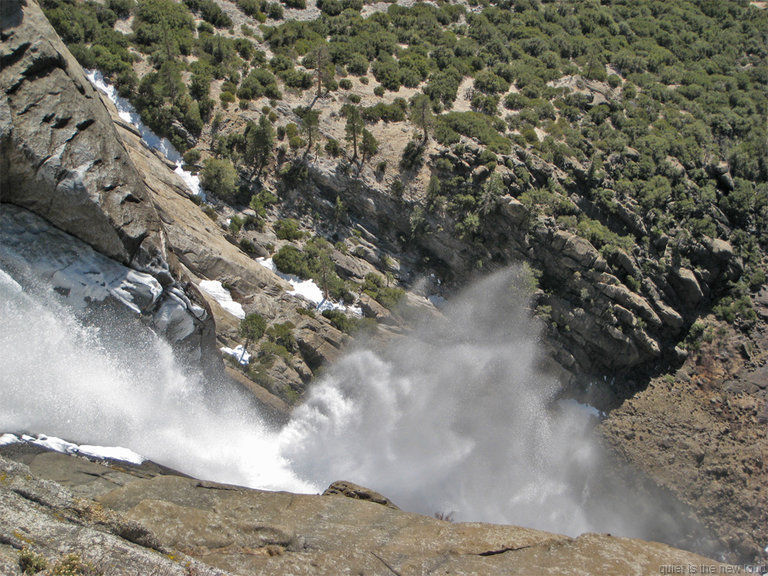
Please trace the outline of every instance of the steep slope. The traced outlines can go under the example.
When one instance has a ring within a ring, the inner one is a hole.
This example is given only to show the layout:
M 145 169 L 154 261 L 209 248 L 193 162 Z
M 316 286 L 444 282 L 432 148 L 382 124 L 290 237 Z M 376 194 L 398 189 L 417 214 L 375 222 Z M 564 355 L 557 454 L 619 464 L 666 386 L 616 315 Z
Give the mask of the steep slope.
M 137 316 L 145 316 L 197 365 L 215 367 L 217 356 L 211 319 L 194 291 L 185 292 L 174 256 L 170 253 L 163 225 L 141 177 L 118 137 L 114 123 L 78 64 L 55 33 L 36 3 L 4 2 L 0 24 L 3 39 L 0 78 L 4 96 L 0 100 L 0 216 L 17 221 L 4 223 L 4 231 L 11 235 L 2 245 L 2 262 L 33 285 L 40 274 L 53 283 L 80 306 L 102 302 L 124 306 Z M 29 238 L 20 244 L 21 234 L 13 235 L 14 225 L 38 235 L 37 244 L 50 244 L 49 251 L 34 246 Z M 91 246 L 103 260 L 94 259 L 78 242 Z M 107 289 L 99 275 L 103 270 L 106 278 L 117 278 Z M 26 210 L 44 219 L 38 223 Z M 126 299 L 118 296 L 125 291 L 132 295 Z
M 159 227 L 144 193 L 94 184 L 73 211 L 38 205 L 26 185 L 58 144 L 92 129 L 62 101 L 60 117 L 19 100 L 35 82 L 70 69 L 71 60 L 18 37 L 13 1 L 4 5 L 3 51 L 3 88 L 3 172 L 18 180 L 2 180 L 3 193 L 18 182 L 13 202 L 40 210 L 60 227 L 69 227 L 117 259 L 150 269 L 184 270 L 190 279 L 224 280 L 237 300 L 282 328 L 250 344 L 260 361 L 247 376 L 295 403 L 318 368 L 338 355 L 345 319 L 323 317 L 284 294 L 285 284 L 248 257 L 298 250 L 311 262 L 288 262 L 306 275 L 330 277 L 327 256 L 344 292 L 362 305 L 363 312 L 396 332 L 403 320 L 386 308 L 405 286 L 426 295 L 447 295 L 476 275 L 521 259 L 531 266 L 537 312 L 549 325 L 546 341 L 577 394 L 612 411 L 603 429 L 615 450 L 693 504 L 733 551 L 748 559 L 764 555 L 765 459 L 759 455 L 764 429 L 765 313 L 761 311 L 766 221 L 765 124 L 765 13 L 758 5 L 705 3 L 572 3 L 517 3 L 515 7 L 393 7 L 364 22 L 328 1 L 319 20 L 303 23 L 276 17 L 273 27 L 258 29 L 258 19 L 241 16 L 250 31 L 204 21 L 199 4 L 194 15 L 178 3 L 181 24 L 165 47 L 150 32 L 163 21 L 150 8 L 167 4 L 142 1 L 143 15 L 129 8 L 120 18 L 84 3 L 109 29 L 135 32 L 109 45 L 130 55 L 122 68 L 99 49 L 91 22 L 64 30 L 81 60 L 113 65 L 112 77 L 141 104 L 149 121 L 183 148 L 195 146 L 187 159 L 205 174 L 228 176 L 206 179 L 213 203 L 204 217 L 159 159 L 146 151 L 129 130 L 117 129 L 141 175 L 130 174 L 131 190 L 139 177 L 150 190 L 164 228 Z M 416 87 L 394 86 L 395 69 L 419 69 L 423 50 L 430 57 L 419 89 L 435 95 L 430 123 L 411 122 Z M 744 346 L 700 351 L 702 319 L 712 312 L 732 327 L 722 329 Z M 335 70 L 316 99 L 315 82 L 323 71 L 309 45 L 329 40 Z M 222 344 L 241 343 L 237 320 L 210 300 Z M 255 128 L 263 117 L 278 130 L 264 159 L 254 152 Z M 22 113 L 38 114 L 28 130 L 29 150 L 9 127 Z M 381 151 L 353 154 L 364 127 L 378 142 Z M 145 239 L 126 211 L 136 197 L 149 232 Z M 350 104 L 359 104 L 365 124 L 347 129 Z M 70 8 L 51 0 L 46 7 L 60 25 Z M 440 92 L 452 87 L 448 67 L 462 69 L 451 101 Z M 362 64 L 351 40 L 377 48 Z M 680 385 L 650 377 L 682 368 Z M 90 182 L 93 159 L 72 154 Z M 690 447 L 687 413 L 695 414 L 696 449 Z M 96 99 L 77 71 L 71 86 Z M 128 165 L 126 154 L 111 143 L 105 151 Z M 315 133 L 306 106 L 322 112 Z M 707 43 L 695 30 L 730 40 Z M 92 213 L 97 222 L 91 230 L 78 217 Z M 47 170 L 39 170 L 41 182 L 58 182 Z M 332 241 L 318 250 L 308 236 Z M 31 22 L 45 24 L 30 2 Z M 236 14 L 234 4 L 222 1 L 227 13 Z M 417 23 L 431 33 L 412 34 Z M 708 378 L 690 377 L 701 368 Z

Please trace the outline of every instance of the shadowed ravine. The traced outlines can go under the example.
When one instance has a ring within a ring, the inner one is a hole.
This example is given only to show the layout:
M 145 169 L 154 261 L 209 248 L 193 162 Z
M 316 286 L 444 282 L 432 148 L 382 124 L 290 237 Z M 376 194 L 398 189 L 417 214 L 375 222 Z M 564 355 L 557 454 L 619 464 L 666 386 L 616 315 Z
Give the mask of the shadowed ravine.
M 2 323 L 0 327 L 0 432 L 44 433 L 83 443 L 124 446 L 156 461 L 202 478 L 268 489 L 316 493 L 335 480 L 345 479 L 376 489 L 405 509 L 430 514 L 452 514 L 456 520 L 478 520 L 527 526 L 574 535 L 590 530 L 653 539 L 703 551 L 700 530 L 657 492 L 652 492 L 611 467 L 591 433 L 595 416 L 578 404 L 555 401 L 560 385 L 538 369 L 537 328 L 528 319 L 522 273 L 512 270 L 486 278 L 445 308 L 445 319 L 424 321 L 414 333 L 383 350 L 355 349 L 328 370 L 282 430 L 271 430 L 241 393 L 194 380 L 174 362 L 170 347 L 144 330 L 117 330 L 134 336 L 121 342 L 102 328 L 85 327 L 53 297 L 30 296 L 5 274 L 0 272 Z

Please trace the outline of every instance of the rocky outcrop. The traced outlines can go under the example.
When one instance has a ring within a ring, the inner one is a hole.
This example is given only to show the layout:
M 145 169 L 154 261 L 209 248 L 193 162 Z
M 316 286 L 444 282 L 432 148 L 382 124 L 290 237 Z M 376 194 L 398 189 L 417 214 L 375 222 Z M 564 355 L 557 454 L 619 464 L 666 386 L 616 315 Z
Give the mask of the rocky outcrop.
M 103 254 L 121 263 L 153 274 L 166 285 L 170 283 L 164 233 L 153 204 L 130 158 L 118 139 L 112 122 L 97 93 L 87 80 L 81 68 L 58 37 L 34 0 L 10 0 L 4 3 L 0 24 L 2 39 L 0 81 L 3 91 L 0 103 L 0 201 L 18 205 L 38 214 L 59 228 L 84 241 Z
M 406 263 L 397 278 L 407 284 L 417 279 L 414 269 L 433 271 L 449 289 L 475 276 L 477 267 L 487 271 L 514 262 L 527 261 L 538 273 L 537 308 L 551 328 L 547 334 L 559 361 L 570 373 L 591 378 L 641 369 L 647 372 L 680 364 L 683 358 L 676 346 L 689 326 L 721 296 L 742 271 L 741 260 L 727 240 L 709 238 L 693 239 L 682 233 L 671 239 L 663 235 L 646 246 L 628 247 L 626 239 L 647 237 L 649 228 L 638 205 L 628 198 L 616 198 L 609 213 L 588 197 L 594 185 L 586 169 L 574 172 L 581 181 L 575 182 L 562 169 L 513 144 L 513 154 L 497 157 L 496 173 L 503 184 L 498 196 L 483 207 L 479 232 L 461 237 L 450 211 L 430 205 L 422 190 L 411 190 L 411 196 L 398 198 L 381 185 L 327 159 L 316 160 L 295 171 L 305 177 L 285 182 L 286 192 L 297 197 L 297 203 L 310 201 L 319 213 L 330 210 L 334 198 L 341 198 L 358 224 L 375 235 L 378 247 L 390 247 Z M 520 202 L 525 192 L 548 187 L 555 182 L 563 193 L 541 192 L 557 199 L 562 209 L 595 222 L 597 239 L 592 242 L 574 229 L 567 229 L 555 218 L 542 215 L 536 206 Z M 470 140 L 462 140 L 462 155 L 437 145 L 432 157 L 435 166 L 451 166 L 446 177 L 470 174 L 477 170 L 482 149 Z M 623 244 L 601 245 L 621 236 Z M 366 315 L 378 318 L 379 314 L 363 306 Z
M 8 576 L 21 574 L 20 553 L 23 547 L 46 560 L 51 567 L 70 555 L 75 555 L 81 562 L 105 573 L 117 575 L 161 573 L 182 576 L 189 574 L 188 567 L 205 576 L 214 576 L 222 573 L 191 558 L 170 554 L 144 526 L 114 513 L 88 498 L 78 497 L 59 483 L 32 476 L 26 465 L 0 458 L 0 526 L 0 571 Z M 70 478 L 95 472 L 102 474 L 109 473 L 109 469 L 95 465 L 89 469 L 84 462 L 72 462 L 73 468 L 69 470 Z M 57 468 L 57 475 L 66 479 L 67 471 Z M 72 459 L 66 456 L 60 456 L 67 461 Z
M 166 231 L 149 189 L 119 136 L 105 105 L 34 1 L 12 0 L 4 3 L 0 21 L 2 39 L 0 81 L 0 200 L 3 204 L 4 232 L 2 262 L 27 278 L 28 284 L 43 279 L 66 297 L 87 299 L 75 305 L 108 303 L 116 310 L 145 318 L 161 334 L 167 337 L 190 365 L 205 366 L 212 376 L 219 361 L 211 315 L 199 292 L 189 285 L 169 246 Z M 165 165 L 159 173 L 171 173 Z
M 396 510 L 400 509 L 387 498 L 377 492 L 347 481 L 335 481 L 323 493 L 324 496 L 338 495 L 356 500 L 363 500 L 373 502 Z
M 690 342 L 688 359 L 675 374 L 653 380 L 647 388 L 638 392 L 613 411 L 600 426 L 602 434 L 613 448 L 637 469 L 642 470 L 660 484 L 674 491 L 678 498 L 693 505 L 702 521 L 710 527 L 733 557 L 747 563 L 765 564 L 768 558 L 765 545 L 768 540 L 768 465 L 765 458 L 767 447 L 768 404 L 766 337 L 758 332 L 750 338 L 709 318 L 698 340 Z
M 334 575 L 346 573 L 379 575 L 440 573 L 497 575 L 553 573 L 563 574 L 660 573 L 661 566 L 718 565 L 713 560 L 657 543 L 590 533 L 574 538 L 524 528 L 476 523 L 456 523 L 407 513 L 377 502 L 336 496 L 319 496 L 266 492 L 201 481 L 171 474 L 145 462 L 141 467 L 107 462 L 97 463 L 59 454 L 14 452 L 12 456 L 26 465 L 0 457 L 0 566 L 7 575 L 21 574 L 18 551 L 24 546 L 52 562 L 71 552 L 110 575 L 135 574 L 255 574 Z M 354 493 L 371 493 L 355 486 Z

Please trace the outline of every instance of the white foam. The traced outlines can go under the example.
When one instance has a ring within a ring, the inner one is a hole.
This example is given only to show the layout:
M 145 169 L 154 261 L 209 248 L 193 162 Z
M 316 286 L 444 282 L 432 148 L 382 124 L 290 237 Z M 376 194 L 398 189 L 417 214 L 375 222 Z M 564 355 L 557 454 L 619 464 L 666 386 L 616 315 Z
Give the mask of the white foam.
M 1 269 L 0 270 L 0 284 L 4 285 L 17 292 L 21 292 L 22 288 L 20 284 L 13 279 L 8 273 Z
M 55 298 L 20 293 L 0 281 L 0 432 L 17 430 L 44 431 L 49 435 L 37 440 L 63 451 L 125 457 L 126 453 L 105 447 L 122 446 L 142 456 L 200 478 L 267 489 L 315 493 L 325 488 L 297 478 L 287 460 L 280 454 L 274 433 L 254 409 L 247 392 L 224 383 L 204 381 L 199 373 L 188 374 L 176 363 L 171 346 L 148 330 L 137 335 L 128 330 L 121 341 L 105 343 L 100 329 L 82 326 L 69 308 L 59 305 Z M 83 447 L 54 438 L 82 439 Z M 9 443 L 11 436 L 3 435 L 0 442 Z
M 578 407 L 551 410 L 560 386 L 538 369 L 537 345 L 522 291 L 513 289 L 517 277 L 508 273 L 491 277 L 448 305 L 444 318 L 436 318 L 386 347 L 351 352 L 329 367 L 281 432 L 272 430 L 252 407 L 245 392 L 182 373 L 168 345 L 160 340 L 126 340 L 105 348 L 92 328 L 81 327 L 72 315 L 48 299 L 33 299 L 0 282 L 0 423 L 4 430 L 43 430 L 59 436 L 122 446 L 196 477 L 254 487 L 314 493 L 341 477 L 386 494 L 405 509 L 426 513 L 456 511 L 456 519 L 508 523 L 573 534 L 596 531 L 639 537 L 654 533 L 654 521 L 677 534 L 686 528 L 664 512 L 663 503 L 634 494 L 603 469 L 607 464 L 590 434 L 595 422 Z M 45 442 L 62 450 L 74 449 L 72 444 L 46 437 Z

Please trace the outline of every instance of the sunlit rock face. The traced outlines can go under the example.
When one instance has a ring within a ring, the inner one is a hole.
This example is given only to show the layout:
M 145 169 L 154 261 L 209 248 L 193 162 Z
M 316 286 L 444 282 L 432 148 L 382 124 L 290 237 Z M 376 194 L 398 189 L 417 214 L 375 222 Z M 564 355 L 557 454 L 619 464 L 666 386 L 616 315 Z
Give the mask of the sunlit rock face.
M 0 455 L 0 528 L 7 536 L 0 544 L 0 570 L 4 574 L 21 576 L 18 550 L 23 544 L 52 562 L 71 552 L 91 563 L 110 566 L 109 575 L 150 574 L 220 576 L 239 574 L 308 575 L 369 574 L 374 575 L 443 573 L 496 575 L 563 574 L 648 574 L 671 573 L 675 566 L 711 566 L 714 573 L 734 573 L 738 566 L 724 566 L 701 556 L 657 543 L 592 533 L 575 538 L 520 527 L 473 523 L 454 523 L 400 511 L 367 489 L 344 482 L 344 495 L 306 495 L 252 490 L 172 475 L 149 462 L 139 467 L 124 463 L 96 462 L 40 450 Z M 26 464 L 11 460 L 11 454 Z
M 3 36 L 0 49 L 3 65 L 0 71 L 0 85 L 4 88 L 0 104 L 0 201 L 21 205 L 42 216 L 58 227 L 83 240 L 104 254 L 124 264 L 158 275 L 168 270 L 166 247 L 161 224 L 140 177 L 119 140 L 109 114 L 77 63 L 51 27 L 37 4 L 30 2 L 7 2 L 0 16 Z
M 2 31 L 0 83 L 3 89 L 0 101 L 0 213 L 4 217 L 2 245 L 5 263 L 24 273 L 27 283 L 39 281 L 49 283 L 79 309 L 87 304 L 93 313 L 100 303 L 109 305 L 112 311 L 145 318 L 158 333 L 167 336 L 184 358 L 199 367 L 207 365 L 212 376 L 217 355 L 213 322 L 196 290 L 182 284 L 183 272 L 168 245 L 167 235 L 146 184 L 118 134 L 109 112 L 77 63 L 52 28 L 35 2 L 4 2 L 0 20 Z M 175 177 L 162 163 L 161 167 Z

